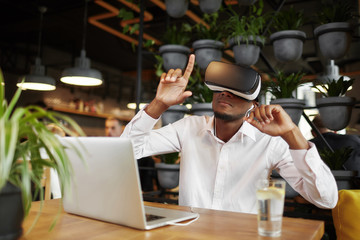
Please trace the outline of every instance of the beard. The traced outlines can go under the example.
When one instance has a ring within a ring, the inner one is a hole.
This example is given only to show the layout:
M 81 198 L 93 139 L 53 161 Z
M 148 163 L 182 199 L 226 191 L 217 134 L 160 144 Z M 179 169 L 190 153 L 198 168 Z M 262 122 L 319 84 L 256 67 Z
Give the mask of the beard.
M 221 120 L 226 121 L 233 121 L 241 119 L 245 116 L 245 114 L 241 114 L 235 115 L 228 114 L 216 112 L 214 112 L 215 117 Z

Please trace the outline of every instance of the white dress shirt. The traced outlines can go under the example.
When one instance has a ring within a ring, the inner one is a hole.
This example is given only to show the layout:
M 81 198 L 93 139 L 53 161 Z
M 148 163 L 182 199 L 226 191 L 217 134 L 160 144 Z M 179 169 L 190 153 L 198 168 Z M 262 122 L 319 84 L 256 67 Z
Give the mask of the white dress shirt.
M 214 135 L 214 117 L 196 116 L 189 116 L 159 129 L 152 130 L 158 119 L 153 119 L 142 109 L 126 127 L 121 137 L 131 138 L 136 158 L 173 152 L 181 152 L 179 194 L 179 205 L 251 213 L 256 213 L 256 180 L 270 175 L 272 169 L 277 169 L 280 175 L 297 191 L 306 199 L 319 207 L 326 208 L 332 208 L 336 206 L 338 194 L 336 182 L 331 172 L 321 159 L 314 144 L 310 143 L 311 148 L 307 150 L 289 150 L 288 144 L 280 137 L 272 137 L 261 132 L 245 121 L 236 134 L 226 143 L 221 140 Z

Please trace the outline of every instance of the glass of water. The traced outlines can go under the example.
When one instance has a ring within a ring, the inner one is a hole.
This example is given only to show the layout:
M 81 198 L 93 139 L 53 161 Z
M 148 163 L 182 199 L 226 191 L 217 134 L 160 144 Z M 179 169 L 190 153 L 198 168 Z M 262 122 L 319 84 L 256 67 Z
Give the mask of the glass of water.
M 264 236 L 273 237 L 277 237 L 281 236 L 282 220 L 284 205 L 285 190 L 286 182 L 280 179 L 260 179 L 257 184 L 257 193 L 256 191 L 258 210 L 258 231 L 259 235 Z

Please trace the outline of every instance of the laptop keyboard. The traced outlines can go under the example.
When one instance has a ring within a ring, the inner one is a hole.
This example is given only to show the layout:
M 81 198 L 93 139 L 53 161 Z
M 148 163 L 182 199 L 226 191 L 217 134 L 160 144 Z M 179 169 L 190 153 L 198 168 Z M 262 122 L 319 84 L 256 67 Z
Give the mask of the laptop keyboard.
M 166 217 L 160 216 L 159 216 L 151 214 L 146 214 L 146 221 L 148 222 L 164 218 Z

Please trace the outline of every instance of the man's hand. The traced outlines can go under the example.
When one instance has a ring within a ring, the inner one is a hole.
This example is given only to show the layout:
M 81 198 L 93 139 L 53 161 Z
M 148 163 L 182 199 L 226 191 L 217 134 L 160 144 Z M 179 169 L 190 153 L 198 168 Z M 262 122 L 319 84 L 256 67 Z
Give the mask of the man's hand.
M 162 102 L 169 107 L 170 106 L 182 103 L 188 97 L 192 95 L 191 91 L 185 91 L 188 81 L 193 69 L 195 61 L 195 55 L 191 54 L 189 58 L 188 64 L 183 75 L 181 69 L 170 69 L 168 72 L 161 75 L 160 82 L 157 89 L 156 98 L 157 100 Z
M 291 149 L 308 149 L 309 145 L 307 141 L 303 136 L 298 127 L 295 125 L 290 117 L 280 105 L 261 105 L 253 110 L 248 118 L 244 119 L 264 133 L 273 136 L 281 136 L 289 145 Z
M 178 104 L 183 103 L 186 98 L 192 95 L 192 91 L 185 91 L 190 76 L 194 67 L 195 59 L 195 55 L 191 54 L 189 58 L 188 64 L 183 75 L 181 69 L 170 69 L 167 73 L 163 73 L 160 78 L 160 82 L 158 86 L 155 99 L 147 106 L 145 110 L 147 114 L 154 118 L 160 117 L 163 112 L 167 110 L 170 106 Z

